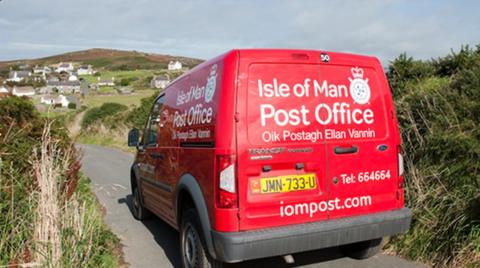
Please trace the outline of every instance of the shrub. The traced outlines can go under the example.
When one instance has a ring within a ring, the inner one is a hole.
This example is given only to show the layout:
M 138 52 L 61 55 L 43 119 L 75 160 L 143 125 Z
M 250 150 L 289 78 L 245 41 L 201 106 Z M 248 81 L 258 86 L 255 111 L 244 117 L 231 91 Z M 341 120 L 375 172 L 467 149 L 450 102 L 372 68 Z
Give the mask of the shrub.
M 407 206 L 411 207 L 414 212 L 411 229 L 407 234 L 394 238 L 389 245 L 398 252 L 410 258 L 426 262 L 435 266 L 469 266 L 476 267 L 480 265 L 480 183 L 480 115 L 480 61 L 477 53 L 463 48 L 458 54 L 453 54 L 436 61 L 419 62 L 401 55 L 389 68 L 389 78 L 392 85 L 402 137 L 406 167 L 405 184 Z
M 84 129 L 88 127 L 97 121 L 103 119 L 107 117 L 128 109 L 128 107 L 124 105 L 117 103 L 105 103 L 98 107 L 94 107 L 87 111 L 83 119 L 81 124 Z
M 143 98 L 140 105 L 129 112 L 126 119 L 127 123 L 131 124 L 132 126 L 137 128 L 139 129 L 143 129 L 143 128 L 152 108 L 153 104 L 159 93 L 157 92 L 156 92 L 149 97 Z
M 434 67 L 430 63 L 417 60 L 407 56 L 406 53 L 403 53 L 392 62 L 388 68 L 387 75 L 390 85 L 392 89 L 393 96 L 398 96 L 407 92 L 406 86 L 409 81 L 417 81 L 423 78 L 433 75 L 434 71 Z
M 69 109 L 76 109 L 77 107 L 76 103 L 69 103 L 68 106 Z
M 471 49 L 468 45 L 466 46 L 462 46 L 458 54 L 453 51 L 448 55 L 444 57 L 440 57 L 432 62 L 435 69 L 435 73 L 440 76 L 451 76 L 457 73 L 463 69 L 468 69 L 475 65 L 475 55 L 479 56 L 480 50 L 480 45 L 478 45 L 476 50 Z

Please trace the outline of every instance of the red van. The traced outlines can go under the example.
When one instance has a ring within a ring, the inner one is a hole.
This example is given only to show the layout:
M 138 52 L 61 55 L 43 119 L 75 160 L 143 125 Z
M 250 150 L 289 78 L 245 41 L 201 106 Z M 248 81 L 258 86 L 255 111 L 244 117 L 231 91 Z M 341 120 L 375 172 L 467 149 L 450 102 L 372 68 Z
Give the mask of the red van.
M 403 168 L 398 123 L 388 84 L 379 60 L 373 57 L 320 51 L 292 50 L 233 50 L 199 65 L 170 84 L 156 99 L 141 138 L 138 130 L 134 129 L 129 133 L 129 145 L 138 147 L 138 152 L 131 169 L 131 181 L 134 217 L 140 220 L 145 219 L 151 212 L 180 231 L 181 258 L 184 267 L 217 267 L 225 262 L 229 263 L 273 256 L 287 256 L 292 253 L 336 246 L 340 246 L 347 255 L 356 258 L 367 258 L 379 251 L 383 237 L 407 232 L 411 219 L 411 211 L 404 207 Z

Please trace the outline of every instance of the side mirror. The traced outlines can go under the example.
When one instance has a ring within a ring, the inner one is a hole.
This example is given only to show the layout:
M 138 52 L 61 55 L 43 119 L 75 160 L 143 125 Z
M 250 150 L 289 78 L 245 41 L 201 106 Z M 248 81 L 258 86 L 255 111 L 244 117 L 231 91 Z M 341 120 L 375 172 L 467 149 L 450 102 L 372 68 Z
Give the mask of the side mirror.
M 134 128 L 130 130 L 128 134 L 128 146 L 131 147 L 137 147 L 139 144 L 139 138 L 140 134 L 138 129 Z

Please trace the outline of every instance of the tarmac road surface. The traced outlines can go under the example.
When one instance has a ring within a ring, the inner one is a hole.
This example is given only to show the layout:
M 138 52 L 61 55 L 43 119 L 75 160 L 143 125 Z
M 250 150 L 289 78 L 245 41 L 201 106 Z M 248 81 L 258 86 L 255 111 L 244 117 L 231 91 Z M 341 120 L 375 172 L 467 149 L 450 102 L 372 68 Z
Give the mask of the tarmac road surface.
M 180 267 L 179 244 L 177 231 L 156 217 L 152 219 L 142 222 L 135 220 L 131 214 L 130 209 L 132 199 L 129 180 L 129 170 L 133 159 L 133 155 L 119 150 L 100 146 L 79 144 L 78 147 L 83 151 L 82 170 L 92 181 L 91 186 L 99 201 L 106 210 L 105 222 L 122 241 L 125 260 L 131 267 Z M 283 259 L 279 257 L 250 261 L 238 264 L 229 265 L 226 267 L 246 267 L 250 268 L 257 267 L 327 267 L 331 268 L 350 267 L 368 268 L 383 267 L 393 268 L 398 267 L 425 267 L 419 264 L 408 261 L 398 257 L 379 254 L 367 260 L 358 261 L 345 257 L 335 248 L 296 254 L 293 255 L 295 264 L 285 264 Z

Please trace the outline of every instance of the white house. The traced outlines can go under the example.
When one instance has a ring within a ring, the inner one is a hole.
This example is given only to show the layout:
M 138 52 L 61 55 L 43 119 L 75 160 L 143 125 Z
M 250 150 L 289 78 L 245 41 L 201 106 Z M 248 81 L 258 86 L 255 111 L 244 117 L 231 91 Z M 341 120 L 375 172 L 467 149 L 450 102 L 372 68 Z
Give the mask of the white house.
M 24 79 L 29 77 L 32 75 L 31 72 L 27 71 L 10 71 L 9 76 L 10 77 L 6 80 L 8 81 L 15 82 L 20 82 L 24 80 Z
M 77 71 L 77 74 L 80 75 L 92 75 L 94 72 L 91 65 L 87 65 L 89 66 L 80 66 Z
M 35 66 L 33 69 L 33 73 L 36 74 L 42 75 L 44 78 L 48 75 L 51 74 L 52 70 L 47 66 Z
M 0 97 L 1 97 L 5 96 L 9 94 L 9 92 L 8 88 L 7 88 L 4 86 L 0 86 Z
M 96 85 L 99 86 L 114 86 L 115 84 L 115 78 L 113 77 L 110 79 L 102 79 L 99 77 L 98 76 Z
M 61 62 L 63 63 L 59 63 L 55 71 L 58 73 L 63 72 L 65 72 L 70 73 L 74 71 L 74 68 L 73 63 L 69 62 L 70 63 L 65 63 Z
M 56 105 L 60 104 L 63 107 L 68 107 L 69 101 L 65 96 L 60 94 L 60 95 L 57 96 L 53 95 L 45 95 L 41 97 L 41 103 L 49 105 Z
M 178 61 L 170 61 L 168 65 L 168 70 L 181 70 L 182 68 L 182 63 Z
M 68 81 L 78 81 L 78 77 L 76 75 L 72 74 L 70 74 L 68 78 Z
M 162 88 L 162 89 L 166 87 L 170 82 L 169 77 L 166 75 L 157 75 L 152 78 L 150 85 L 151 88 Z
M 12 94 L 19 97 L 24 96 L 30 97 L 31 96 L 35 95 L 35 90 L 33 87 L 29 86 L 21 86 L 23 87 L 14 86 L 12 90 Z

